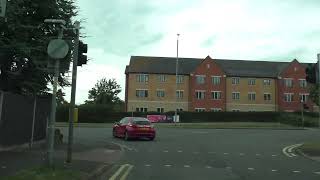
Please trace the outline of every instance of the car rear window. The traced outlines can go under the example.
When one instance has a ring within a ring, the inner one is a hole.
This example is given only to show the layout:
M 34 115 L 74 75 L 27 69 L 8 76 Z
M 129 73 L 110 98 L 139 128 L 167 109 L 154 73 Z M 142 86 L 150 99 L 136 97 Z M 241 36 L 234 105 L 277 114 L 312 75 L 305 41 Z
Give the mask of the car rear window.
M 150 121 L 146 120 L 148 119 L 140 118 L 136 118 L 138 119 L 133 119 L 133 124 L 140 125 L 150 125 L 151 124 Z

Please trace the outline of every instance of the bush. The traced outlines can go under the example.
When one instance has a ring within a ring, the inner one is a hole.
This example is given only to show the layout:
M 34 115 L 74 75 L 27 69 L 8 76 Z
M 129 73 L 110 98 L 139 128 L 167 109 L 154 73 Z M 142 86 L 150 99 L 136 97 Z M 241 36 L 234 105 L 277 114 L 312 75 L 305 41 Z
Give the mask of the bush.
M 279 122 L 295 126 L 302 126 L 301 114 L 298 112 L 293 113 L 281 112 L 198 112 L 179 112 L 180 118 L 180 122 L 185 123 L 208 122 Z M 79 123 L 113 123 L 116 121 L 118 121 L 124 117 L 133 116 L 145 117 L 150 114 L 151 115 L 156 115 L 161 114 L 169 116 L 174 116 L 175 112 L 168 112 L 164 113 L 152 112 L 145 113 L 137 112 L 132 113 L 130 112 L 114 112 L 111 106 L 107 105 L 84 105 L 78 106 L 79 112 Z M 57 122 L 67 122 L 69 118 L 69 105 L 64 105 L 57 108 Z M 305 121 L 304 125 L 307 127 L 313 127 L 318 126 L 317 113 L 305 113 Z
M 203 122 L 278 122 L 277 119 L 280 113 L 276 112 L 198 112 L 181 112 L 179 113 L 180 117 L 180 122 L 186 123 Z

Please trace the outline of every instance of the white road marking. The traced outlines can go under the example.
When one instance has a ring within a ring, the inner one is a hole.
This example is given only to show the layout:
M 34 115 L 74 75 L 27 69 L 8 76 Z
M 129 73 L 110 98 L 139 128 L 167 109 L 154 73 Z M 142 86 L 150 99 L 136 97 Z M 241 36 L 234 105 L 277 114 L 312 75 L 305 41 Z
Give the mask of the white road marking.
M 270 170 L 273 172 L 277 172 L 278 171 L 274 169 Z
M 167 165 L 163 165 L 166 167 L 171 167 L 173 165 L 165 164 Z
M 126 180 L 128 175 L 129 175 L 129 174 L 133 167 L 134 166 L 130 165 L 123 175 L 120 177 L 120 180 Z
M 190 168 L 190 165 L 184 165 L 185 168 Z
M 144 166 L 149 167 L 152 165 L 147 164 Z
M 282 149 L 283 154 L 284 154 L 289 157 L 292 157 L 297 156 L 297 155 L 293 153 L 293 150 L 298 147 L 302 145 L 303 144 L 293 144 L 295 145 L 291 145 L 286 147 Z
M 252 170 L 251 171 L 256 169 L 252 168 L 248 168 L 248 170 Z
M 300 173 L 302 171 L 293 171 L 293 173 Z
M 206 166 L 207 169 L 213 168 L 210 166 Z
M 176 151 L 179 153 L 184 152 L 181 150 Z
M 260 156 L 262 154 L 256 154 L 256 156 Z
M 320 172 L 313 172 L 316 174 L 320 175 Z
M 114 173 L 112 177 L 109 178 L 109 180 L 115 180 L 124 170 L 124 175 L 122 176 L 121 177 L 122 180 L 124 177 L 124 180 L 129 173 L 133 167 L 132 165 L 128 164 L 123 164 L 125 165 L 121 165 L 119 169 Z
M 121 150 L 126 150 L 131 151 L 135 150 L 135 149 L 127 146 L 120 143 L 117 143 L 112 141 L 111 143 L 116 145 L 120 146 Z
M 167 150 L 162 151 L 165 153 L 166 153 L 170 152 Z
M 278 155 L 272 155 L 272 157 L 276 157 Z
M 238 154 L 241 156 L 242 156 L 246 155 L 243 153 Z
M 224 155 L 228 155 L 230 153 L 223 153 Z

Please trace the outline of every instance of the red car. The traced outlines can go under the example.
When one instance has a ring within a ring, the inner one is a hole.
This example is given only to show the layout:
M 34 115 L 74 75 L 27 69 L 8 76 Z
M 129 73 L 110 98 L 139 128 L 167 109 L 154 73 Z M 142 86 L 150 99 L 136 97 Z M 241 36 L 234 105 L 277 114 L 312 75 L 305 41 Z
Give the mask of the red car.
M 115 123 L 113 127 L 113 136 L 116 137 L 122 137 L 126 140 L 128 140 L 132 138 L 147 138 L 151 140 L 154 140 L 156 133 L 154 126 L 151 123 L 148 119 L 141 117 L 126 117 L 122 119 L 121 120 L 121 121 Z

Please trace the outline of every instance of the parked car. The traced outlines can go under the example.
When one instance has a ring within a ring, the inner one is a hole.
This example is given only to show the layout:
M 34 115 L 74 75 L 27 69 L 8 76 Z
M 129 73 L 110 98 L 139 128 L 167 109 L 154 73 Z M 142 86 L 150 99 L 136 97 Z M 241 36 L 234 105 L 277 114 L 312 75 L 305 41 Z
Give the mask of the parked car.
M 115 123 L 113 127 L 113 136 L 116 137 L 121 137 L 127 140 L 134 138 L 147 138 L 151 140 L 154 140 L 156 133 L 156 131 L 154 127 L 148 119 L 141 117 L 126 117 Z

